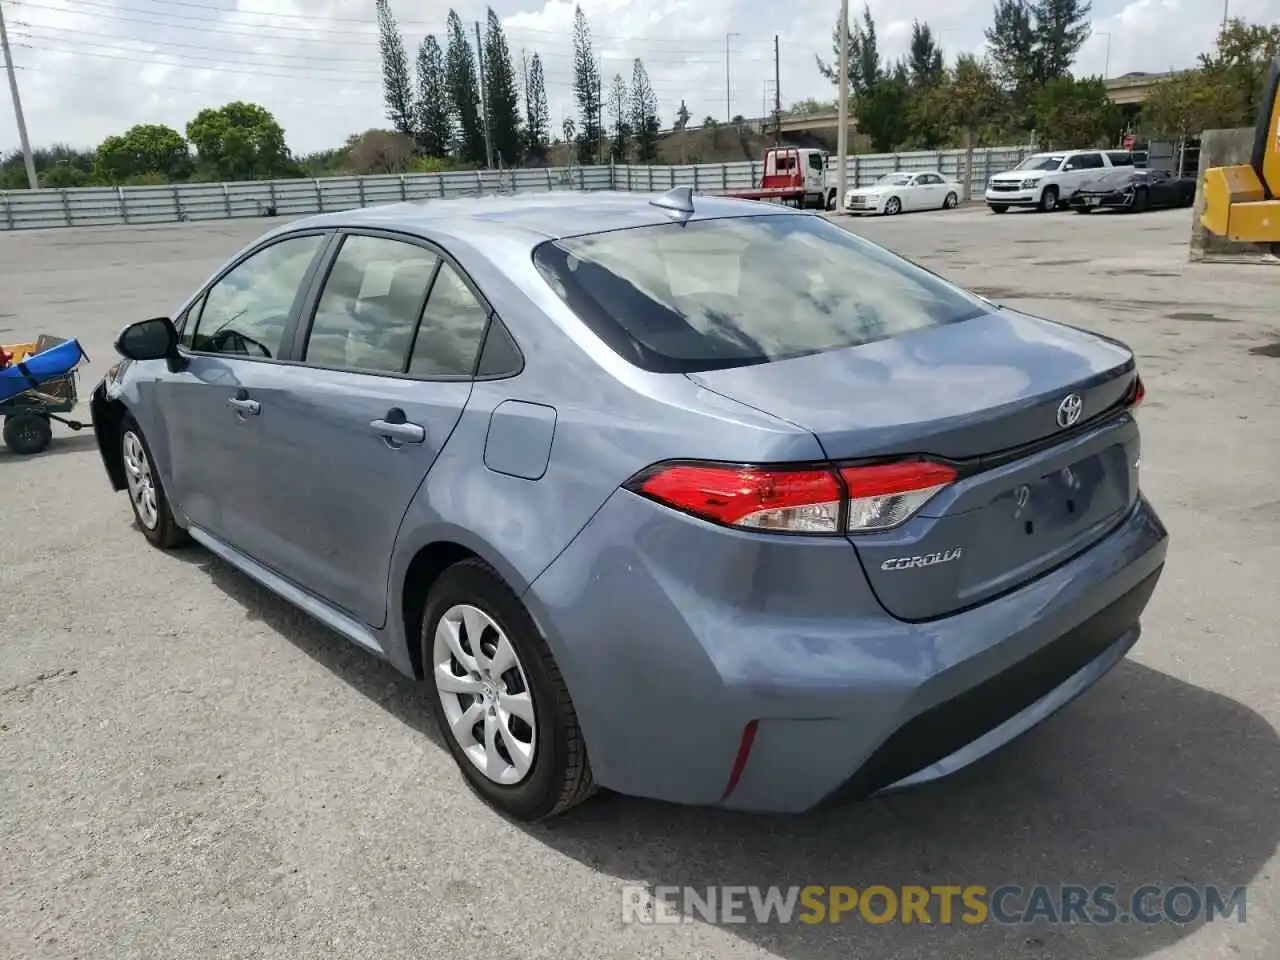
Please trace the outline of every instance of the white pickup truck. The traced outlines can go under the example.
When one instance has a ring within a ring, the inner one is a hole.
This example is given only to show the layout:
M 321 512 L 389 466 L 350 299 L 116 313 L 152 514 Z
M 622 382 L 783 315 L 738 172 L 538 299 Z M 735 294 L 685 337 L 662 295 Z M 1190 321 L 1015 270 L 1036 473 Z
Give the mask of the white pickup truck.
M 1064 203 L 1083 182 L 1110 168 L 1124 166 L 1134 166 L 1134 154 L 1125 151 L 1074 150 L 1039 153 L 1028 157 L 1011 170 L 992 176 L 987 183 L 985 201 L 993 213 L 1004 213 L 1011 207 L 1035 208 L 1043 212 L 1052 211 Z

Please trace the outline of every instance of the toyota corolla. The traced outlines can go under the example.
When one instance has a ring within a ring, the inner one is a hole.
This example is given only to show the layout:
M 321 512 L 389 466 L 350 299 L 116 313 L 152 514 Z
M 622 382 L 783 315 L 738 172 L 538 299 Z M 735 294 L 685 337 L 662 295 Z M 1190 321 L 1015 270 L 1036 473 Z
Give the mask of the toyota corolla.
M 1132 352 L 1117 341 L 987 302 L 815 215 L 748 201 L 694 197 L 686 187 L 665 195 L 560 194 L 397 205 L 310 217 L 278 228 L 235 255 L 171 314 L 125 327 L 116 346 L 123 357 L 93 393 L 94 428 L 111 486 L 128 494 L 138 529 L 157 548 L 193 541 L 425 686 L 425 699 L 459 768 L 479 795 L 516 818 L 557 815 L 602 788 L 675 802 L 787 813 L 931 780 L 971 763 L 1030 728 L 1088 688 L 1128 653 L 1164 563 L 1168 535 L 1140 490 L 1137 409 L 1144 392 Z

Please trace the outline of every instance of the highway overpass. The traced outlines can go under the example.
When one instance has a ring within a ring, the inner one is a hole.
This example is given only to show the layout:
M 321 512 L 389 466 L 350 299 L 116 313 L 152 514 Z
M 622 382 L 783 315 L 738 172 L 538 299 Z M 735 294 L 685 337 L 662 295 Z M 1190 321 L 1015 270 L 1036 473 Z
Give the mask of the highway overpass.
M 1109 98 L 1115 103 L 1124 106 L 1139 106 L 1145 99 L 1147 94 L 1155 84 L 1174 75 L 1173 73 L 1146 73 L 1137 72 L 1106 80 Z M 784 118 L 781 123 L 781 132 L 784 136 L 790 134 L 816 134 L 836 130 L 838 126 L 838 115 L 834 112 L 827 114 L 816 114 L 802 117 Z M 851 114 L 850 123 L 854 122 Z

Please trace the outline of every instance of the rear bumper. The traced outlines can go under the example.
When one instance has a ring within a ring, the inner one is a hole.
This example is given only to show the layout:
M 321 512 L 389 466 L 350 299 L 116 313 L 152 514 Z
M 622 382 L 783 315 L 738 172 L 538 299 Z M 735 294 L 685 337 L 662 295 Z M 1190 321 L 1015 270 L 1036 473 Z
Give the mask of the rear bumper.
M 1121 191 L 1114 191 L 1105 193 L 1075 193 L 1069 201 L 1072 207 L 1109 208 L 1127 208 L 1132 205 L 1134 194 Z
M 951 773 L 1032 727 L 1105 674 L 1138 639 L 1139 619 L 1164 564 L 1168 535 L 1152 508 L 1142 499 L 1110 535 L 1064 565 L 995 601 L 944 619 L 914 625 L 888 617 L 870 592 L 852 547 L 832 541 L 809 542 L 725 531 L 620 491 L 530 589 L 526 599 L 555 653 L 575 703 L 598 783 L 621 792 L 681 803 L 712 804 L 763 812 L 799 812 L 839 796 L 859 796 Z M 741 776 L 725 796 L 745 729 L 754 720 L 754 736 Z

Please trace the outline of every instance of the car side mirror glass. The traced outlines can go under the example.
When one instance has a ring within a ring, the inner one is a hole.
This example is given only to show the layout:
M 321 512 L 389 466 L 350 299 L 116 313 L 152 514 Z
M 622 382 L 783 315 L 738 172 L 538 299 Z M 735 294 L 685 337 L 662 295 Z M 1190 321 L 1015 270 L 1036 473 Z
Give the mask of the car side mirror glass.
M 176 355 L 178 343 L 177 331 L 170 319 L 165 316 L 141 321 L 131 324 L 122 331 L 117 340 L 115 346 L 118 353 L 125 358 L 136 361 L 167 359 Z

